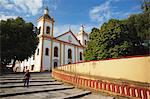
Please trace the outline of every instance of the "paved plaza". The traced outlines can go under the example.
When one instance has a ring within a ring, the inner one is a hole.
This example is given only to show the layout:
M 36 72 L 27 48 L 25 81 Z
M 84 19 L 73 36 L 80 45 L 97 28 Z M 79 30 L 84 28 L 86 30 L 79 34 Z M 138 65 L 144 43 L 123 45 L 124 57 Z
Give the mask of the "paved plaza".
M 74 98 L 83 99 L 89 99 L 93 98 L 98 99 L 113 99 L 113 97 L 108 96 L 104 96 L 100 94 L 92 93 L 91 92 L 86 90 L 78 89 L 70 85 L 63 84 L 62 82 L 59 82 L 51 78 L 50 73 L 31 73 L 30 85 L 28 88 L 23 86 L 23 80 L 22 80 L 24 75 L 22 74 L 14 74 L 4 75 L 0 77 L 0 95 L 1 99 L 37 99 L 70 99 Z

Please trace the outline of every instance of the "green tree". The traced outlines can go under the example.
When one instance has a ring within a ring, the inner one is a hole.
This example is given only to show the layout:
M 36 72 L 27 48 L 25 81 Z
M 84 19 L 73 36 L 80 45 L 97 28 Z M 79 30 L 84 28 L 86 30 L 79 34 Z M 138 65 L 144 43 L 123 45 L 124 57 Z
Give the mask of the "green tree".
M 132 52 L 133 50 L 133 54 L 144 54 L 148 53 L 148 49 L 150 37 L 150 14 L 149 12 L 145 12 L 143 13 L 132 15 L 124 21 L 124 24 L 127 25 L 131 41 L 132 41 L 133 47 Z
M 131 34 L 135 34 L 139 37 L 140 37 L 141 40 L 145 40 L 150 39 L 150 33 L 149 35 L 150 31 L 150 26 L 149 28 L 150 24 L 150 13 L 148 12 L 144 12 L 146 13 L 143 13 L 132 15 L 127 19 L 126 20 L 126 24 L 128 27 L 128 28 L 131 33 Z
M 89 42 L 87 47 L 84 52 L 85 60 L 96 60 L 108 58 L 118 57 L 126 55 L 134 55 L 145 54 L 149 54 L 150 45 L 149 40 L 150 42 L 150 4 L 149 0 L 144 0 L 141 7 L 143 11 L 142 13 L 132 15 L 126 19 L 120 20 L 111 19 L 108 23 L 104 23 L 101 27 L 100 29 L 93 28 L 91 33 L 90 34 Z
M 98 43 L 98 38 L 100 34 L 99 31 L 99 29 L 95 28 L 93 28 L 91 34 L 90 32 L 89 38 L 90 42 L 89 40 L 87 47 L 88 46 L 85 50 L 84 52 L 85 60 L 97 60 L 97 56 L 96 52 L 98 49 L 96 48 L 99 48 L 98 45 L 97 41 Z
M 19 17 L 15 19 L 7 19 L 7 21 L 1 20 L 0 25 L 1 30 L 0 35 L 1 45 L 1 49 L 0 53 L 1 57 L 1 64 L 2 66 L 6 66 L 8 64 L 13 61 L 13 67 L 15 64 L 16 60 L 20 61 L 24 61 L 22 60 L 27 59 L 33 55 L 37 47 L 38 41 L 38 39 L 36 33 L 33 32 L 33 24 L 29 22 L 30 23 L 26 23 L 22 18 Z
M 143 0 L 141 7 L 141 9 L 145 12 L 150 12 L 150 1 L 148 0 Z
M 123 24 L 123 22 L 118 20 L 112 19 L 107 23 L 104 23 L 101 27 L 100 29 L 93 28 L 91 34 L 90 32 L 89 40 L 90 40 L 87 47 L 84 52 L 85 60 L 98 60 L 108 58 L 114 58 L 129 54 L 130 52 L 131 43 L 129 38 L 128 36 L 129 33 L 127 29 L 127 26 Z

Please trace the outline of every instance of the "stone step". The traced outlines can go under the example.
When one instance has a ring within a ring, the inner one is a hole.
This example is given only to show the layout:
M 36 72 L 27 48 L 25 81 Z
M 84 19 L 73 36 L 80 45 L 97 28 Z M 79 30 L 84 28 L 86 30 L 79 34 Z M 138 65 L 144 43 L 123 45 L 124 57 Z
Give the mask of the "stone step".
M 79 97 L 80 95 L 80 97 L 85 95 L 86 91 L 84 94 L 84 91 L 80 89 L 75 88 L 71 89 L 62 90 L 52 91 L 44 92 L 36 93 L 21 95 L 10 96 L 6 98 L 9 99 L 20 99 L 18 98 L 25 99 L 29 99 L 27 98 L 32 99 L 56 99 L 54 98 L 59 99 L 63 99 L 64 97 L 69 98 L 70 97 L 70 99 L 73 99 L 71 97 Z M 5 99 L 6 97 L 4 97 L 0 99 Z M 76 96 L 77 95 L 79 96 Z
M 12 78 L 0 78 L 2 80 L 18 80 L 23 79 L 23 77 L 17 78 L 16 78 L 10 77 Z M 32 77 L 30 78 L 34 80 L 39 79 L 43 79 L 41 80 L 46 79 L 53 79 L 50 77 Z
M 22 74 L 16 74 L 6 75 L 0 76 L 0 98 L 3 99 L 39 99 L 70 99 L 74 98 L 83 99 L 93 99 L 91 98 L 98 99 L 114 99 L 111 97 L 104 96 L 97 94 L 93 95 L 93 92 L 92 95 L 90 91 L 86 91 L 79 89 L 72 87 L 74 86 L 63 85 L 63 83 L 62 82 L 58 82 L 51 77 L 50 73 L 31 73 L 30 86 L 28 87 L 23 87 L 23 81 L 24 73 L 20 73 Z
M 13 83 L 23 83 L 23 80 L 15 80 L 13 81 L 0 81 L 0 84 L 4 84 Z M 30 80 L 30 82 L 53 82 L 57 80 L 49 79 L 51 80 Z
M 86 95 L 91 94 L 91 91 L 84 91 L 77 93 L 69 95 L 67 95 L 62 97 L 52 98 L 55 99 L 69 99 L 78 98 Z
M 14 78 L 23 78 L 24 76 L 25 75 L 19 76 L 15 76 L 11 75 L 13 76 L 1 77 L 0 76 L 1 79 Z M 32 74 L 31 77 L 35 78 L 33 77 L 38 78 L 50 78 L 51 76 L 50 75 L 46 76 L 36 75 L 33 76 Z
M 31 83 L 30 86 L 47 86 L 48 87 L 50 85 L 61 85 L 63 83 L 59 82 L 49 82 L 47 83 Z M 9 85 L 1 85 L 0 88 L 11 88 L 20 87 L 24 87 L 23 84 L 24 83 L 20 84 L 15 84 L 11 85 L 13 84 Z
M 0 93 L 7 93 L 18 92 L 27 91 L 38 90 L 42 90 L 40 89 L 44 90 L 42 89 L 53 88 L 58 87 L 62 86 L 60 87 L 64 86 L 65 87 L 64 85 L 60 85 L 54 84 L 56 85 L 45 85 L 41 86 L 43 85 L 39 86 L 33 86 L 25 87 L 21 87 L 7 88 L 1 88 Z
M 91 98 L 98 99 L 117 99 L 111 96 L 106 96 L 105 94 L 105 96 L 99 93 L 91 93 L 93 94 L 89 94 L 79 98 L 82 99 L 93 99 Z M 119 99 L 123 99 L 121 98 L 116 98 Z
M 0 76 L 0 78 L 13 78 L 11 77 L 16 78 L 20 78 L 25 76 L 23 75 L 11 75 L 9 76 Z M 31 73 L 31 77 L 51 77 L 51 75 L 32 75 Z
M 42 89 L 44 88 L 40 89 L 36 89 L 26 90 L 21 90 L 14 92 L 10 92 L 0 93 L 0 97 L 6 97 L 18 95 L 22 95 L 35 93 L 44 92 L 54 91 L 61 90 L 72 89 L 75 87 L 71 86 L 60 86 L 58 87 L 52 88 L 48 88 Z

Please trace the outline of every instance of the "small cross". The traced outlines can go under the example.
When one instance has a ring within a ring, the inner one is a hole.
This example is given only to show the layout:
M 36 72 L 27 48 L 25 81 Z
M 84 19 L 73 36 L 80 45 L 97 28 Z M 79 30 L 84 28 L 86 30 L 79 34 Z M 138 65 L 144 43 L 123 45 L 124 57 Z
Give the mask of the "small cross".
M 71 25 L 69 25 L 69 31 L 71 31 Z

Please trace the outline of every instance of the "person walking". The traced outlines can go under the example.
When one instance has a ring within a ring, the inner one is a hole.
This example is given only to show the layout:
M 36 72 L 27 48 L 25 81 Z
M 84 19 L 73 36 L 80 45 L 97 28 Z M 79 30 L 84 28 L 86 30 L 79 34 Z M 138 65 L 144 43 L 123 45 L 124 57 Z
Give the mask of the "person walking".
M 24 76 L 24 87 L 29 87 L 29 84 L 30 74 L 29 70 L 27 70 Z

